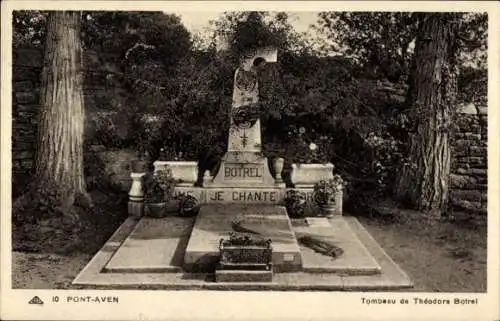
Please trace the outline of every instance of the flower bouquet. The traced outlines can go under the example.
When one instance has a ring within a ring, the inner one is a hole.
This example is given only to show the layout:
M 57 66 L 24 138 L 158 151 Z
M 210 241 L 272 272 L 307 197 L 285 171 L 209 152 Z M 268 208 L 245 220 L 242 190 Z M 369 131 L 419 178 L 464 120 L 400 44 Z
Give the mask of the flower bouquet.
M 159 170 L 152 174 L 147 174 L 144 178 L 145 199 L 144 197 L 146 208 L 146 215 L 154 217 L 162 217 L 165 215 L 166 203 L 172 199 L 176 182 L 172 175 L 171 169 L 167 167 L 165 169 Z
M 314 187 L 313 198 L 315 202 L 322 210 L 326 216 L 332 216 L 336 214 L 340 214 L 339 211 L 341 212 L 342 192 L 344 186 L 344 182 L 340 175 L 336 174 L 330 179 L 326 180 L 322 180 L 315 184 Z

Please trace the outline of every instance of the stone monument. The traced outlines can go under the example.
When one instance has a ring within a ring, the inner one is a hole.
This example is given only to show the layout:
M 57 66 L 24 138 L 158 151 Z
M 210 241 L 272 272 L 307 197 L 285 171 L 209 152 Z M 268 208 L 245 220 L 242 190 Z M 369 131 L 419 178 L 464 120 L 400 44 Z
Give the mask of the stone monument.
M 275 179 L 270 172 L 267 159 L 262 153 L 259 112 L 258 69 L 265 68 L 267 63 L 277 62 L 277 48 L 260 48 L 244 54 L 234 76 L 234 86 L 227 151 L 223 157 L 218 172 L 205 178 L 201 188 L 183 189 L 184 192 L 194 194 L 199 198 L 201 206 L 184 257 L 184 268 L 189 271 L 211 271 L 221 255 L 217 245 L 220 240 L 228 237 L 229 233 L 234 233 L 234 224 L 236 220 L 247 228 L 258 230 L 260 234 L 272 240 L 273 269 L 290 271 L 299 270 L 301 263 L 299 247 L 294 235 L 285 209 L 281 204 L 287 188 L 281 178 Z M 157 168 L 161 168 L 162 163 L 156 163 Z M 219 273 L 229 273 L 222 269 Z
M 251 50 L 242 55 L 239 66 L 234 72 L 234 84 L 227 152 L 223 156 L 217 174 L 205 173 L 202 187 L 180 185 L 176 187 L 176 193 L 190 195 L 198 200 L 200 207 L 184 256 L 184 270 L 192 272 L 213 272 L 220 259 L 220 250 L 218 245 L 221 240 L 228 239 L 230 234 L 235 232 L 234 227 L 235 222 L 255 231 L 272 242 L 272 266 L 274 271 L 285 272 L 301 271 L 302 267 L 302 259 L 299 246 L 284 204 L 287 190 L 279 172 L 274 178 L 270 172 L 268 160 L 262 153 L 261 126 L 259 115 L 259 91 L 258 72 L 268 64 L 277 62 L 278 52 L 277 48 L 265 47 Z M 307 184 L 297 184 L 300 191 L 312 199 L 313 184 L 332 175 L 333 165 L 317 164 L 324 170 L 319 172 L 309 171 Z M 156 161 L 154 170 L 160 170 L 165 166 L 170 166 L 175 176 L 184 182 L 195 176 L 194 172 L 180 171 L 179 162 L 164 162 Z M 217 280 L 235 279 L 226 269 L 216 270 Z M 255 280 L 269 280 L 268 275 L 260 275 L 253 271 Z M 237 278 L 248 281 L 248 276 L 238 272 Z M 342 213 L 341 207 L 337 212 Z
M 294 187 L 286 187 L 279 173 L 272 177 L 267 158 L 262 154 L 257 71 L 278 60 L 276 48 L 258 48 L 243 55 L 240 66 L 236 69 L 227 150 L 216 173 L 204 172 L 202 186 L 194 186 L 198 176 L 197 162 L 159 161 L 154 162 L 155 171 L 169 166 L 178 183 L 174 194 L 190 196 L 190 206 L 200 208 L 195 218 L 170 216 L 159 218 L 145 217 L 142 208 L 144 195 L 140 179 L 146 173 L 131 173 L 133 182 L 129 195 L 129 217 L 74 280 L 74 284 L 92 286 L 145 286 L 190 289 L 252 289 L 303 289 L 338 290 L 395 289 L 412 287 L 411 281 L 387 255 L 354 218 L 345 218 L 342 214 L 342 189 L 337 191 L 334 217 L 326 218 L 308 217 L 304 220 L 290 219 L 284 206 L 286 196 L 291 191 L 302 193 L 307 202 L 312 200 L 313 184 L 332 177 L 333 164 L 293 164 L 292 182 Z
M 204 172 L 203 187 L 193 187 L 197 174 L 197 162 L 159 161 L 154 162 L 155 170 L 160 170 L 166 166 L 170 167 L 175 177 L 182 182 L 176 188 L 176 194 L 185 194 L 193 196 L 202 204 L 234 203 L 245 204 L 269 204 L 282 205 L 287 189 L 281 177 L 281 173 L 277 173 L 275 177 L 272 176 L 268 165 L 268 159 L 262 154 L 261 126 L 259 115 L 259 86 L 257 74 L 259 69 L 266 68 L 266 64 L 277 62 L 278 50 L 272 47 L 256 48 L 241 56 L 241 62 L 234 75 L 234 84 L 227 152 L 222 158 L 220 167 L 216 173 Z M 320 180 L 332 177 L 333 164 L 293 164 L 296 173 L 291 177 L 296 190 L 304 194 L 308 200 L 312 200 L 313 185 Z M 339 207 L 338 212 L 343 212 Z

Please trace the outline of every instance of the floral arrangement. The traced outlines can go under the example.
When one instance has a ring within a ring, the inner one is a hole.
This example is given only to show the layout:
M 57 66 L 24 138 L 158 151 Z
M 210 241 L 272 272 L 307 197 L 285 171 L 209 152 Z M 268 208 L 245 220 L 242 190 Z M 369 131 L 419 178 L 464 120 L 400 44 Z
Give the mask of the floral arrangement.
M 147 174 L 144 179 L 145 199 L 145 203 L 162 203 L 172 199 L 176 182 L 172 175 L 171 169 L 167 167 L 163 170 L 159 170 L 152 174 Z
M 296 136 L 292 138 L 294 148 L 290 152 L 294 163 L 310 164 L 311 163 L 328 163 L 327 147 L 330 141 L 330 138 L 326 136 L 320 136 L 315 139 L 311 139 L 309 136 L 315 136 L 314 133 L 307 135 L 307 131 L 304 127 L 300 127 L 294 131 L 289 131 L 289 136 Z
M 256 234 L 247 233 L 229 232 L 229 239 L 220 239 L 219 246 L 222 250 L 226 246 L 261 246 L 270 247 L 272 242 L 270 239 L 266 239 Z
M 285 206 L 289 215 L 294 218 L 304 217 L 305 208 L 306 202 L 305 194 L 296 190 L 290 190 L 286 192 L 284 203 L 285 201 Z
M 248 124 L 248 127 L 252 127 L 258 119 L 260 115 L 260 106 L 257 102 L 256 104 L 252 104 L 241 106 L 237 108 L 232 108 L 232 117 L 235 125 L 239 126 L 244 124 Z
M 197 212 L 198 201 L 194 196 L 181 193 L 177 198 L 179 201 L 179 214 L 182 216 L 187 217 L 195 215 Z
M 336 173 L 333 178 L 328 180 L 322 180 L 314 185 L 314 198 L 315 202 L 319 205 L 325 205 L 335 203 L 335 198 L 336 194 L 342 190 L 345 184 L 342 178 Z

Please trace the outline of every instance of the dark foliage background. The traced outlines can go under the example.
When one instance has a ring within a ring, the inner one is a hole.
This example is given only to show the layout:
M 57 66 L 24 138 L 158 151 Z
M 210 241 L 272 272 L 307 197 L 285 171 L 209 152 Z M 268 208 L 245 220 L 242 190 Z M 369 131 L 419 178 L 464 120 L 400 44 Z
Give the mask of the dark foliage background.
M 84 12 L 83 37 L 86 56 L 84 67 L 86 82 L 100 88 L 100 94 L 86 101 L 87 126 L 86 145 L 102 145 L 106 148 L 134 148 L 139 155 L 147 154 L 152 158 L 199 160 L 201 170 L 212 169 L 225 151 L 233 86 L 233 77 L 241 51 L 258 46 L 271 45 L 279 47 L 278 63 L 269 65 L 260 75 L 264 153 L 269 156 L 285 156 L 288 166 L 293 162 L 332 161 L 338 172 L 349 181 L 349 194 L 356 196 L 356 202 L 387 196 L 398 165 L 405 160 L 403 143 L 406 139 L 408 120 L 405 114 L 406 81 L 416 32 L 416 22 L 413 13 L 353 13 L 319 12 L 316 27 L 321 36 L 320 46 L 314 46 L 309 36 L 295 32 L 286 12 L 229 12 L 212 22 L 213 34 L 200 46 L 200 40 L 189 33 L 178 16 L 159 12 Z M 461 29 L 463 41 L 461 49 L 462 64 L 459 82 L 459 100 L 486 105 L 487 72 L 485 58 L 487 21 L 486 14 L 464 14 Z M 43 48 L 46 12 L 20 11 L 14 13 L 14 48 L 28 47 Z M 319 154 L 312 158 L 307 146 L 312 142 L 319 146 Z M 227 41 L 228 50 L 219 50 L 215 44 Z M 334 51 L 343 53 L 337 56 L 328 55 Z

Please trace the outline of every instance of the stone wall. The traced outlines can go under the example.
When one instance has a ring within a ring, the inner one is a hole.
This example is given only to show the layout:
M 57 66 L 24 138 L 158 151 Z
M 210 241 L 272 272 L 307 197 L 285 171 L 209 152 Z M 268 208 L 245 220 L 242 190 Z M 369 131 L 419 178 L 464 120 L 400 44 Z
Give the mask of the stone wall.
M 458 129 L 453 146 L 450 203 L 452 210 L 457 211 L 481 214 L 486 214 L 487 208 L 487 116 L 487 107 L 478 107 L 472 104 L 461 106 L 457 119 L 457 123 Z
M 37 118 L 39 107 L 40 78 L 43 62 L 43 51 L 38 48 L 18 48 L 13 50 L 12 79 L 12 191 L 14 197 L 18 195 L 31 179 L 35 150 Z M 99 105 L 105 95 L 107 89 L 103 79 L 96 53 L 87 49 L 84 53 L 85 74 L 84 89 L 85 111 L 88 120 L 99 109 Z M 87 120 L 85 128 L 86 137 L 92 136 L 93 128 Z
M 37 49 L 26 49 L 22 50 L 14 50 L 13 55 L 12 96 L 12 160 L 13 182 L 13 194 L 17 196 L 20 188 L 28 183 L 32 173 L 34 152 L 36 137 L 37 114 L 39 109 L 39 98 L 40 76 L 43 59 L 43 53 Z

